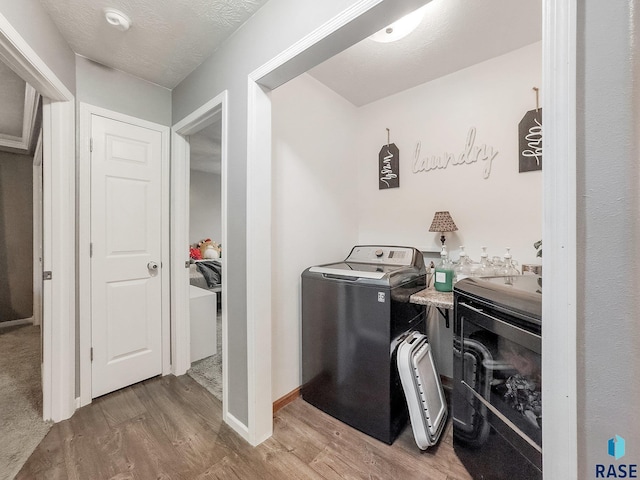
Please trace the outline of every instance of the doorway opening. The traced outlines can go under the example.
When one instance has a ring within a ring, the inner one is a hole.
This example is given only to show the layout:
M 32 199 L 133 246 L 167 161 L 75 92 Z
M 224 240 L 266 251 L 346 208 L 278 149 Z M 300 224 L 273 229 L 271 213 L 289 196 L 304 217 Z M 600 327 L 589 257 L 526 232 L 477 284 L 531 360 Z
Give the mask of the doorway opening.
M 228 423 L 237 423 L 227 410 L 228 376 L 227 320 L 227 273 L 224 267 L 227 243 L 227 92 L 225 91 L 190 114 L 172 127 L 172 217 L 171 230 L 172 252 L 172 365 L 175 376 L 188 373 L 222 402 L 223 419 Z
M 543 363 L 549 367 L 545 388 L 546 407 L 544 424 L 549 426 L 544 437 L 545 472 L 564 472 L 564 477 L 575 477 L 575 450 L 565 457 L 566 445 L 575 445 L 577 403 L 575 386 L 576 358 L 575 325 L 576 271 L 575 267 L 576 249 L 575 164 L 576 120 L 575 107 L 576 43 L 575 30 L 576 14 L 575 1 L 567 5 L 551 0 L 544 0 L 543 19 L 542 57 L 543 121 L 545 125 L 545 155 L 548 160 L 543 173 L 543 240 L 550 250 L 546 250 L 542 266 L 550 277 L 544 284 L 543 316 L 547 317 L 543 334 Z M 247 169 L 250 173 L 248 180 L 248 229 L 252 234 L 248 239 L 248 289 L 257 293 L 248 303 L 247 327 L 248 331 L 250 420 L 252 443 L 268 437 L 272 426 L 269 399 L 264 399 L 264 392 L 271 390 L 271 368 L 260 363 L 272 355 L 271 343 L 262 341 L 263 335 L 270 335 L 272 318 L 257 313 L 270 310 L 271 288 L 258 289 L 258 279 L 271 277 L 270 258 L 260 254 L 270 242 L 269 223 L 263 220 L 270 210 L 271 186 L 271 105 L 268 92 L 318 63 L 318 42 L 305 39 L 288 49 L 285 54 L 255 70 L 249 76 L 249 116 Z M 556 364 L 568 365 L 566 369 L 551 371 Z M 563 425 L 561 437 L 557 435 L 557 424 Z M 321 37 L 325 40 L 332 35 L 325 32 Z
M 42 149 L 43 153 L 42 192 L 43 213 L 42 226 L 43 237 L 42 260 L 42 269 L 52 274 L 43 282 L 42 295 L 42 367 L 43 419 L 60 421 L 70 417 L 75 409 L 75 293 L 75 115 L 74 96 L 67 87 L 12 26 L 4 16 L 0 15 L 0 58 L 21 78 L 30 84 L 43 97 L 43 132 Z
M 0 100 L 5 107 L 0 122 L 0 212 L 3 220 L 0 224 L 0 316 L 0 329 L 23 325 L 40 325 L 42 314 L 42 134 L 42 101 L 36 90 L 0 62 L 0 79 L 7 86 L 0 94 Z M 17 88 L 11 88 L 13 83 Z
M 210 120 L 209 124 L 188 136 L 190 150 L 189 167 L 189 252 L 190 259 L 189 280 L 190 359 L 191 367 L 187 373 L 222 402 L 222 291 L 224 287 L 222 283 L 223 255 L 221 215 L 221 165 L 222 113 L 218 110 Z
M 45 437 L 50 425 L 44 421 L 43 398 L 42 309 L 43 271 L 42 264 L 43 200 L 42 103 L 40 96 L 32 86 L 0 61 L 0 80 L 4 87 L 0 93 L 0 102 L 3 106 L 0 124 L 0 410 L 11 421 L 3 431 L 4 438 L 0 448 L 0 456 L 9 471 L 15 471 L 26 458 L 24 452 L 29 452 Z
M 518 123 L 527 111 L 537 108 L 534 87 L 542 84 L 542 2 L 512 1 L 508 8 L 496 1 L 485 2 L 481 7 L 463 8 L 461 4 L 433 0 L 405 18 L 418 14 L 419 25 L 403 39 L 381 45 L 374 34 L 271 91 L 272 161 L 272 213 L 273 369 L 274 400 L 289 394 L 299 383 L 299 334 L 299 323 L 300 300 L 289 292 L 300 287 L 300 274 L 306 267 L 344 259 L 354 245 L 391 245 L 416 247 L 425 254 L 426 264 L 439 258 L 440 234 L 426 232 L 436 210 L 449 210 L 460 230 L 449 236 L 446 247 L 456 261 L 462 246 L 477 263 L 485 245 L 491 257 L 500 257 L 508 246 L 519 263 L 536 263 L 535 239 L 542 236 L 542 170 L 518 173 L 518 135 Z M 432 309 L 429 331 L 440 374 L 452 379 L 452 329 L 438 321 L 438 312 Z M 421 168 L 425 160 L 443 156 L 444 151 L 459 159 L 472 130 L 476 147 L 483 145 L 496 153 L 490 168 L 481 161 L 431 169 Z M 380 188 L 379 154 L 389 142 L 399 148 L 398 188 Z M 468 36 L 466 26 L 480 20 L 491 32 L 481 38 Z M 499 221 L 500 216 L 513 219 L 508 223 Z

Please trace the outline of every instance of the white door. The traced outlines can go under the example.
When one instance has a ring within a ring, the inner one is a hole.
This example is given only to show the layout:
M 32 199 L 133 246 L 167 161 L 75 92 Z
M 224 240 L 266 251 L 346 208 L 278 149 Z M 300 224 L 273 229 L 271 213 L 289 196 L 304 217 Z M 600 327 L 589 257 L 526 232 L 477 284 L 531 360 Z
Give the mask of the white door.
M 92 330 L 92 399 L 162 373 L 161 276 L 161 132 L 99 116 L 94 114 L 91 118 L 91 131 L 92 143 L 91 162 Z

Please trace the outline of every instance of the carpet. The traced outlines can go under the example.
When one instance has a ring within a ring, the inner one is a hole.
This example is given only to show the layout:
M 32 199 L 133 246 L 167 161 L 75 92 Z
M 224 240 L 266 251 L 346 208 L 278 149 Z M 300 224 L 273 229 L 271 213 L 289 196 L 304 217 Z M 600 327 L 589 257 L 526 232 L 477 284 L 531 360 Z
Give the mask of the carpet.
M 217 315 L 216 333 L 217 345 L 216 354 L 192 363 L 191 367 L 186 373 L 205 388 L 222 402 L 222 317 L 219 311 Z
M 50 429 L 51 423 L 42 421 L 42 403 L 40 349 L 40 326 L 27 326 L 11 327 L 0 330 L 0 434 L 2 438 L 0 445 L 0 480 L 12 480 Z

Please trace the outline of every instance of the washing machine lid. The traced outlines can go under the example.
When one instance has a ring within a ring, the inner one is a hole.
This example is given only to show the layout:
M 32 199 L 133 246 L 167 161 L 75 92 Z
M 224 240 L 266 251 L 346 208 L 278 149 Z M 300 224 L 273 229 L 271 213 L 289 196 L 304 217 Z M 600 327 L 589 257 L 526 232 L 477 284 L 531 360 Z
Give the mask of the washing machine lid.
M 324 274 L 325 276 L 352 277 L 366 279 L 389 281 L 392 276 L 399 278 L 407 276 L 424 274 L 424 261 L 421 253 L 414 248 L 410 247 L 375 245 L 360 245 L 353 247 L 347 258 L 342 262 L 327 264 L 311 267 L 308 272 Z
M 402 266 L 381 265 L 345 262 L 330 264 L 312 267 L 308 270 L 313 273 L 318 273 L 343 277 L 351 277 L 381 280 L 393 272 L 406 268 Z

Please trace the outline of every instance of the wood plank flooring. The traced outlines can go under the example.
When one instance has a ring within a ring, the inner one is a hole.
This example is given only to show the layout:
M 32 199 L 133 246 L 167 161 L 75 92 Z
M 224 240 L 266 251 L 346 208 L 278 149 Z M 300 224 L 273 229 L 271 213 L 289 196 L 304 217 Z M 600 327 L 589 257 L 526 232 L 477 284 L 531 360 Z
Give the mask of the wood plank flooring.
M 349 427 L 311 406 L 299 398 L 277 412 L 274 421 L 274 435 L 258 447 L 253 448 L 222 422 L 222 407 L 219 401 L 188 376 L 167 376 L 146 381 L 95 400 L 92 404 L 77 411 L 71 419 L 56 424 L 31 456 L 16 478 L 20 480 L 49 479 L 76 479 L 80 480 L 171 479 L 199 480 L 366 479 L 385 480 L 389 479 L 464 480 L 471 478 L 453 452 L 450 422 L 439 445 L 421 453 L 416 446 L 409 426 L 390 447 Z

